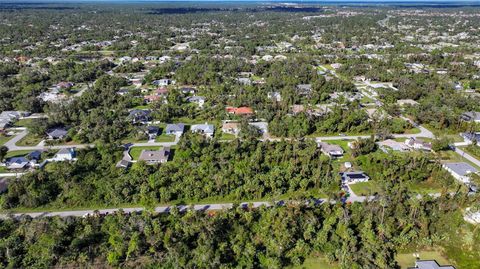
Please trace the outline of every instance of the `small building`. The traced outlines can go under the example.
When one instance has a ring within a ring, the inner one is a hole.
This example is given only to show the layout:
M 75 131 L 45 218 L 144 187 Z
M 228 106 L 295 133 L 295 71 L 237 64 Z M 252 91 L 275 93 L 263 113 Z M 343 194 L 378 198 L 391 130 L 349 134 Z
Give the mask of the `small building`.
M 0 129 L 4 129 L 10 126 L 12 123 L 13 122 L 24 116 L 26 116 L 30 113 L 27 112 L 19 111 L 4 111 L 0 113 Z
M 196 89 L 192 87 L 184 87 L 180 88 L 180 91 L 184 94 L 194 94 L 196 93 Z
M 240 131 L 240 124 L 236 122 L 225 122 L 227 123 L 223 123 L 222 128 L 222 132 L 235 135 L 239 135 L 238 134 Z
M 249 122 L 248 124 L 252 126 L 254 126 L 260 130 L 261 134 L 267 134 L 268 132 L 268 122 Z
M 33 151 L 27 154 L 26 158 L 30 160 L 31 161 L 36 160 L 34 161 L 39 161 L 41 159 L 42 151 L 38 150 L 34 150 L 36 151 Z
M 155 139 L 159 133 L 160 130 L 158 126 L 154 126 L 150 125 L 152 126 L 147 126 L 147 128 L 146 132 L 150 140 L 153 139 Z
M 160 80 L 155 80 L 151 83 L 154 85 L 159 86 L 167 86 L 171 84 L 175 84 L 174 81 L 173 81 L 169 79 L 158 79 Z
M 148 164 L 153 164 L 164 163 L 168 161 L 170 154 L 170 149 L 169 147 L 165 147 L 159 150 L 142 150 L 142 151 L 138 159 L 144 161 Z
M 430 151 L 432 150 L 432 144 L 428 142 L 426 142 L 422 140 L 417 138 L 412 137 L 405 140 L 405 145 L 412 149 L 417 149 L 421 150 Z
M 279 92 L 268 92 L 267 94 L 267 98 L 277 102 L 281 102 L 282 100 L 281 93 Z
M 480 224 L 480 211 L 472 211 L 472 208 L 466 208 L 465 211 L 464 216 L 464 220 L 472 224 L 476 224 L 474 225 Z
M 343 156 L 344 152 L 342 148 L 338 145 L 329 144 L 324 142 L 317 142 L 317 145 L 323 153 L 333 158 L 339 158 Z
M 397 100 L 397 104 L 400 106 L 410 105 L 413 106 L 418 105 L 418 102 L 414 101 L 416 100 L 410 99 L 399 99 L 401 100 Z
M 470 174 L 479 172 L 476 168 L 469 164 L 464 162 L 459 162 L 455 163 L 444 163 L 442 166 L 456 179 L 462 182 L 463 183 L 470 183 Z
M 366 182 L 370 179 L 368 175 L 367 175 L 362 171 L 355 171 L 353 172 L 346 172 L 340 173 L 342 180 L 343 183 L 348 184 L 352 184 L 362 182 Z
M 466 112 L 461 115 L 461 119 L 468 122 L 473 122 L 480 123 L 480 112 Z
M 204 135 L 208 137 L 213 137 L 214 133 L 214 126 L 206 123 L 204 124 L 200 124 L 192 125 L 191 128 L 191 132 L 195 133 L 199 133 Z
M 387 140 L 379 142 L 378 144 L 383 151 L 386 152 L 390 149 L 394 151 L 398 151 L 403 152 L 411 150 L 409 149 L 411 148 L 404 143 L 398 142 L 394 140 L 390 139 L 387 139 Z
M 197 104 L 199 108 L 203 108 L 203 107 L 205 103 L 205 97 L 201 96 L 191 96 L 186 99 L 187 102 Z
M 27 158 L 23 157 L 12 157 L 7 160 L 6 165 L 8 169 L 24 169 L 29 167 L 30 163 L 30 162 Z
M 238 83 L 245 86 L 247 85 L 251 85 L 252 83 L 251 79 L 249 78 L 238 78 L 236 79 Z
M 70 82 L 59 82 L 56 86 L 57 88 L 62 89 L 69 89 L 73 87 L 74 85 L 74 83 Z
M 312 85 L 310 84 L 299 84 L 296 86 L 296 90 L 297 94 L 302 95 L 307 95 L 311 94 L 312 90 Z
M 167 124 L 165 130 L 165 134 L 170 135 L 181 136 L 184 132 L 185 125 L 182 123 L 178 123 L 176 124 Z
M 151 118 L 151 112 L 150 110 L 146 110 L 134 109 L 135 110 L 131 110 L 127 118 L 131 120 L 133 124 L 141 123 L 142 124 L 146 124 Z
M 480 133 L 474 133 L 470 132 L 468 133 L 462 133 L 461 135 L 466 141 L 470 143 L 474 143 L 474 142 L 478 144 L 480 143 Z
M 226 107 L 226 112 L 230 114 L 241 115 L 253 115 L 254 112 L 252 108 L 250 107 Z
M 54 128 L 49 130 L 47 133 L 48 138 L 52 140 L 57 139 L 62 139 L 66 137 L 68 133 L 68 132 L 65 128 L 61 127 L 57 127 L 59 128 Z
M 74 148 L 62 148 L 64 149 L 60 149 L 51 160 L 54 161 L 70 161 L 75 160 L 76 154 L 76 153 Z
M 455 269 L 455 267 L 450 265 L 443 266 L 439 265 L 437 261 L 435 260 L 417 260 L 414 267 L 410 267 L 407 269 Z
M 123 159 L 121 160 L 118 162 L 117 161 L 116 168 L 122 168 L 127 169 L 131 166 L 131 162 Z

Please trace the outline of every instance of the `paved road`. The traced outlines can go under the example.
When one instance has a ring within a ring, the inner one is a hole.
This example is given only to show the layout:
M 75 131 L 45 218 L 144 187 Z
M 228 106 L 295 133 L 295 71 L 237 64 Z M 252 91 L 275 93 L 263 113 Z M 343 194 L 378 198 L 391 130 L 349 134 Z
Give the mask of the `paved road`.
M 29 216 L 33 218 L 51 217 L 55 216 L 64 217 L 82 217 L 88 215 L 93 215 L 97 212 L 101 214 L 112 214 L 121 210 L 126 213 L 139 212 L 147 209 L 141 207 L 133 207 L 129 208 L 116 208 L 96 210 L 78 210 L 66 211 L 44 212 L 17 213 L 11 214 L 0 214 L 0 219 L 4 219 L 12 217 L 17 218 L 23 216 Z M 182 212 L 188 210 L 202 211 L 211 210 L 215 211 L 229 209 L 233 207 L 233 203 L 221 203 L 217 204 L 206 204 L 190 205 L 168 206 L 161 206 L 153 208 L 153 212 L 165 214 L 170 212 L 173 207 L 177 207 L 178 210 Z M 295 201 L 279 201 L 274 203 L 266 201 L 261 201 L 257 202 L 244 202 L 239 204 L 240 207 L 257 208 L 263 206 L 269 207 L 275 204 L 279 205 L 283 205 L 286 203 L 295 203 Z M 349 203 L 371 201 L 375 199 L 375 196 L 358 196 L 351 192 L 349 197 L 345 203 Z M 333 200 L 323 199 L 317 199 L 313 201 L 316 206 L 324 203 L 337 203 Z M 440 193 L 429 194 L 435 197 L 439 197 Z M 418 198 L 421 199 L 422 195 L 418 195 Z
M 28 134 L 28 130 L 25 128 L 16 128 L 14 129 L 22 131 L 3 145 L 7 146 L 9 149 L 9 151 L 30 150 L 45 150 L 52 149 L 73 148 L 71 147 L 79 148 L 94 147 L 94 144 L 87 144 L 65 145 L 59 145 L 45 146 L 42 142 L 35 146 L 19 146 L 15 144 L 22 139 Z M 154 142 L 136 143 L 132 143 L 130 146 L 170 146 L 175 146 L 178 142 L 179 138 L 176 138 L 174 142 Z
M 139 212 L 147 209 L 141 207 L 134 207 L 130 208 L 122 208 L 102 209 L 97 211 L 93 210 L 81 210 L 67 211 L 45 212 L 17 213 L 8 215 L 9 214 L 0 214 L 0 218 L 3 219 L 11 217 L 17 218 L 23 216 L 29 216 L 33 218 L 50 217 L 56 216 L 63 217 L 67 217 L 71 216 L 78 217 L 82 217 L 88 215 L 92 215 L 97 212 L 101 214 L 112 214 L 121 210 L 126 213 Z M 178 210 L 182 212 L 190 209 L 192 210 L 199 211 L 214 210 L 212 211 L 229 209 L 233 207 L 233 203 L 221 203 L 219 204 L 184 205 L 176 206 Z M 259 202 L 246 202 L 240 203 L 240 207 L 257 208 L 263 206 L 269 207 L 273 205 L 272 202 L 261 201 Z M 169 213 L 174 206 L 160 206 L 153 209 L 156 213 Z M 347 202 L 363 202 L 369 198 L 367 197 L 357 197 L 356 200 L 347 200 Z M 319 199 L 315 201 L 317 205 L 330 201 L 329 200 Z M 283 201 L 276 203 L 280 205 L 285 203 L 284 202 Z
M 463 157 L 470 161 L 476 165 L 480 167 L 480 161 L 475 158 L 474 157 L 470 155 L 466 152 L 457 147 L 455 147 L 455 152 L 462 156 Z
M 4 144 L 4 145 L 8 147 L 9 151 L 28 150 L 45 150 L 52 149 L 73 148 L 71 147 L 80 148 L 84 148 L 88 146 L 94 146 L 93 144 L 89 144 L 67 145 L 60 145 L 46 146 L 41 143 L 39 145 L 33 146 L 17 146 L 16 143 L 25 137 L 28 133 L 27 129 L 25 128 L 16 128 L 21 130 L 21 132 Z

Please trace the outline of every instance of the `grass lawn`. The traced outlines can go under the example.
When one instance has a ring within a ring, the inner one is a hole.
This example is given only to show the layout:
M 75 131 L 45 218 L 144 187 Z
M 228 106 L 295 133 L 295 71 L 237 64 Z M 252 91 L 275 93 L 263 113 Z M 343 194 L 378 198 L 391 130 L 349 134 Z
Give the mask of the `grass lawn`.
M 142 147 L 134 147 L 130 148 L 129 154 L 130 154 L 133 159 L 136 160 L 138 159 L 140 155 L 142 150 L 157 150 L 161 148 L 162 147 L 156 146 L 146 146 Z
M 436 157 L 445 162 L 465 162 L 470 164 L 476 168 L 480 170 L 480 167 L 479 167 L 465 158 L 453 151 L 449 150 L 447 151 L 441 151 L 434 153 Z
M 155 142 L 174 142 L 175 140 L 175 136 L 173 135 L 169 135 L 161 134 L 163 135 L 159 135 L 155 138 Z
M 39 137 L 30 133 L 29 132 L 26 136 L 16 143 L 16 145 L 21 146 L 35 146 L 39 144 L 43 139 L 42 137 Z
M 339 166 L 343 165 L 344 162 L 351 162 L 353 165 L 355 159 L 351 154 L 351 150 L 348 146 L 348 143 L 355 140 L 344 140 L 340 139 L 338 140 L 327 140 L 323 141 L 323 142 L 331 144 L 338 145 L 344 150 L 344 154 L 343 157 L 339 158 L 333 160 L 334 163 L 339 165 Z
M 417 137 L 417 139 L 423 140 L 423 141 L 427 142 L 431 142 L 435 139 L 424 137 Z M 405 142 L 407 138 L 403 137 L 396 137 L 398 138 L 394 138 L 393 140 L 399 142 Z
M 16 151 L 10 151 L 6 154 L 6 158 L 17 157 L 25 156 L 26 155 L 31 152 L 33 151 L 31 150 L 20 150 Z
M 140 106 L 136 106 L 132 109 L 150 109 L 150 105 L 138 105 Z
M 326 258 L 320 255 L 321 256 L 316 257 L 312 257 L 306 258 L 302 265 L 288 267 L 286 268 L 295 269 L 339 269 L 340 267 L 336 264 L 329 264 Z
M 16 127 L 26 127 L 30 125 L 34 121 L 39 119 L 20 119 L 13 124 Z
M 440 193 L 443 191 L 443 187 L 435 182 L 434 179 L 430 181 L 426 181 L 418 183 L 411 183 L 408 185 L 408 189 L 413 192 L 420 193 L 418 194 Z M 362 182 L 350 185 L 351 188 L 356 195 L 371 195 L 375 193 L 380 191 L 382 186 L 381 182 L 378 182 L 374 180 L 371 180 L 367 182 Z M 449 186 L 449 190 L 454 190 L 456 186 Z
M 450 265 L 451 263 L 438 251 L 420 251 L 418 252 L 420 259 L 425 260 L 435 260 L 441 265 Z M 404 269 L 415 266 L 416 257 L 415 259 L 414 253 L 398 253 L 395 258 L 398 263 L 402 269 Z
M 418 183 L 415 183 L 409 184 L 409 190 L 415 192 L 422 194 L 438 193 L 442 192 L 444 188 L 432 179 L 433 180 L 429 180 Z M 457 185 L 455 184 L 452 186 L 448 186 L 448 190 L 450 191 L 454 191 L 455 190 Z
M 421 132 L 419 128 L 413 128 L 411 129 L 406 129 L 404 132 L 404 134 L 417 134 Z
M 220 138 L 220 140 L 233 140 L 237 137 L 235 135 L 227 133 L 223 133 L 223 131 Z
M 474 145 L 469 145 L 471 146 L 463 147 L 459 147 L 463 150 L 474 157 L 478 159 L 480 159 L 480 146 Z
M 145 143 L 149 141 L 147 140 L 139 140 L 132 137 L 128 137 L 124 139 L 123 138 L 121 142 L 124 144 L 131 143 Z
M 380 186 L 378 182 L 371 180 L 372 181 L 365 182 L 361 182 L 353 184 L 350 185 L 350 187 L 356 195 L 362 196 L 371 195 L 375 193 L 380 191 Z
M 1 135 L 0 138 L 0 145 L 3 145 L 7 142 L 12 138 L 14 137 L 12 136 L 7 136 Z

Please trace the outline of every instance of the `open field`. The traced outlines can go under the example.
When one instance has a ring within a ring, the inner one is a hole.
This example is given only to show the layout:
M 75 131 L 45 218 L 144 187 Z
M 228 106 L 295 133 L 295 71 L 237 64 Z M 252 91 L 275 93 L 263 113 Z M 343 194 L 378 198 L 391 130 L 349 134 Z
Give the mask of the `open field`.
M 321 256 L 317 256 L 319 257 L 314 257 L 306 258 L 302 265 L 293 266 L 287 268 L 291 269 L 340 269 L 339 265 L 335 264 L 330 264 L 325 257 Z
M 428 250 L 430 251 L 421 251 L 417 252 L 417 253 L 422 260 L 435 260 L 441 265 L 449 265 L 452 263 L 439 252 L 441 251 L 432 250 Z M 415 265 L 415 261 L 416 259 L 413 252 L 411 253 L 400 253 L 396 255 L 396 260 L 402 269 L 406 269 Z

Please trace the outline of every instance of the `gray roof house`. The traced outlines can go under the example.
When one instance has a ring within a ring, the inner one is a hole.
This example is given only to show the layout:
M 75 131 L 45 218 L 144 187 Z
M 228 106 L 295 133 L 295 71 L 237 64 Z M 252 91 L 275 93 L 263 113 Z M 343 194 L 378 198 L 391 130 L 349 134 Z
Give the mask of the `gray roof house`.
M 461 133 L 461 136 L 467 140 L 467 141 L 471 142 L 476 141 L 478 145 L 479 142 L 480 144 L 480 133 L 474 133 L 471 132 L 467 133 Z
M 464 183 L 470 183 L 470 174 L 473 173 L 477 173 L 478 171 L 476 168 L 469 164 L 464 162 L 458 162 L 456 163 L 444 163 L 442 166 L 456 179 Z
M 150 110 L 146 110 L 134 109 L 129 112 L 129 116 L 128 117 L 132 122 L 133 123 L 141 123 L 143 124 L 149 121 L 151 118 L 150 116 L 151 112 Z
M 20 117 L 25 116 L 29 114 L 28 112 L 18 111 L 4 111 L 0 113 L 0 129 L 4 129 L 10 126 L 10 124 L 14 121 L 18 120 Z
M 450 265 L 442 266 L 440 266 L 436 260 L 417 260 L 415 263 L 415 267 L 410 267 L 407 269 L 455 269 L 455 267 Z
M 170 155 L 170 149 L 169 147 L 165 147 L 159 150 L 142 150 L 141 155 L 140 153 L 139 159 L 144 161 L 148 164 L 152 164 L 163 163 L 167 162 Z
M 201 109 L 202 108 L 204 104 L 206 99 L 204 98 L 206 97 L 200 96 L 191 96 L 187 98 L 186 101 L 190 103 L 194 103 L 198 105 Z
M 68 133 L 66 129 L 64 128 L 53 128 L 47 132 L 47 135 L 49 139 L 63 139 L 67 134 Z
M 323 153 L 333 158 L 338 158 L 343 156 L 344 152 L 342 148 L 338 145 L 329 144 L 324 142 L 317 142 L 317 145 Z
M 175 124 L 167 124 L 165 130 L 165 134 L 169 135 L 173 135 L 180 136 L 183 134 L 185 126 L 183 123 L 179 123 Z
M 461 115 L 461 119 L 465 121 L 471 121 L 475 122 L 480 123 L 480 112 L 466 112 Z
M 7 168 L 10 169 L 23 169 L 27 168 L 30 163 L 30 161 L 24 157 L 14 157 L 7 160 Z
M 211 125 L 206 123 L 204 124 L 200 124 L 192 125 L 191 127 L 191 131 L 194 133 L 200 133 L 208 137 L 212 137 L 214 133 L 214 125 Z
M 312 89 L 312 85 L 310 84 L 300 84 L 296 86 L 296 88 L 297 94 L 302 95 L 309 95 L 311 93 Z
M 131 163 L 131 162 L 123 159 L 121 160 L 118 162 L 117 161 L 116 168 L 121 168 L 128 169 L 130 167 Z

